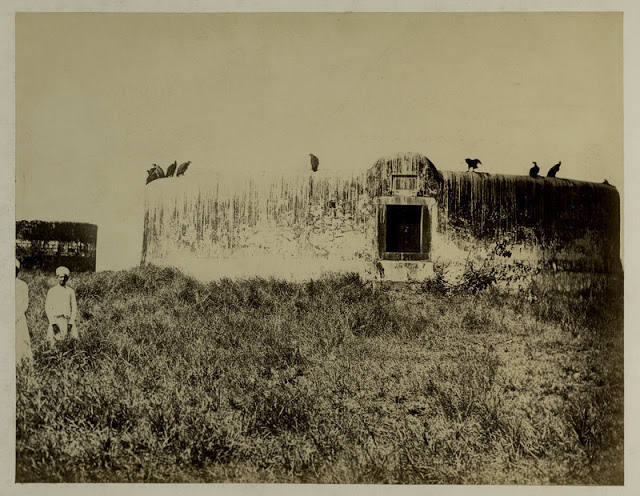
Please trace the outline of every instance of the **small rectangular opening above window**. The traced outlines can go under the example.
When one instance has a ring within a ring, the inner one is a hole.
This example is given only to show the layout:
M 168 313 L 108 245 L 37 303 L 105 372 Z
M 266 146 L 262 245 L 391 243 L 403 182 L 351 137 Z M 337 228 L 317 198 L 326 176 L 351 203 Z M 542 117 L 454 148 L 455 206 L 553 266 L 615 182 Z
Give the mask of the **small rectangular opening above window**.
M 392 189 L 395 191 L 417 191 L 418 187 L 417 175 L 392 175 Z

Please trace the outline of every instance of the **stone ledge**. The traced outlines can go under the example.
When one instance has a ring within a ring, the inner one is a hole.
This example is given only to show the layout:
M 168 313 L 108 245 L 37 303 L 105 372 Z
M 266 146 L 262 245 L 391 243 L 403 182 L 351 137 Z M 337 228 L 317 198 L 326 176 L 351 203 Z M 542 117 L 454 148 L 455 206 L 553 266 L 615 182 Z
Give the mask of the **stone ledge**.
M 383 281 L 405 282 L 420 281 L 434 277 L 434 273 L 433 262 L 423 261 L 396 261 L 380 260 L 378 267 L 381 268 L 376 276 L 376 280 Z

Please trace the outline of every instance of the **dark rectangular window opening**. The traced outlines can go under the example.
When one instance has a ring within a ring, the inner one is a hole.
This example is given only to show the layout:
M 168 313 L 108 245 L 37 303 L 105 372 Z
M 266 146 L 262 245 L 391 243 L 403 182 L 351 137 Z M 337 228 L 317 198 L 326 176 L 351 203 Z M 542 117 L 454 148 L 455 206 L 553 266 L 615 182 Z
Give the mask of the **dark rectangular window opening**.
M 386 244 L 385 251 L 394 253 L 421 253 L 421 246 L 422 205 L 386 205 Z

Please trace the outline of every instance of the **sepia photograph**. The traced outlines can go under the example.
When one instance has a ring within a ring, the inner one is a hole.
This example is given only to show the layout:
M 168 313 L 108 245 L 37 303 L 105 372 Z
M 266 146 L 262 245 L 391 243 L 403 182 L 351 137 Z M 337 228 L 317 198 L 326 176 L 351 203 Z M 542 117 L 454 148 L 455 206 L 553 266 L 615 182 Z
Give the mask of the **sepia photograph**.
M 10 397 L 16 430 L 5 436 L 16 462 L 11 481 L 25 489 L 37 483 L 212 483 L 333 485 L 562 486 L 624 486 L 631 474 L 625 471 L 625 298 L 625 111 L 623 11 L 358 11 L 186 12 L 46 11 L 19 8 L 13 13 L 15 72 L 15 216 L 8 220 L 15 256 L 15 348 L 15 398 Z

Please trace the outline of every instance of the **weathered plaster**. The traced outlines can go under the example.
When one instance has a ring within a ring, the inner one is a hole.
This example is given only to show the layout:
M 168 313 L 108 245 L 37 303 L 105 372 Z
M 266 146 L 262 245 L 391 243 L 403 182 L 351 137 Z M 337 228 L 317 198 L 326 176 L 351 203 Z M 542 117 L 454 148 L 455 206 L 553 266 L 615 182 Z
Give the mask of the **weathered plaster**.
M 142 261 L 177 266 L 203 277 L 227 277 L 256 275 L 295 278 L 314 277 L 324 272 L 356 271 L 366 278 L 382 280 L 417 280 L 431 276 L 436 266 L 455 274 L 471 262 L 521 271 L 525 268 L 599 272 L 619 270 L 619 195 L 611 186 L 569 180 L 466 173 L 439 172 L 427 158 L 418 154 L 400 154 L 378 160 L 365 174 L 303 173 L 291 176 L 265 176 L 245 179 L 231 178 L 202 183 L 186 177 L 155 181 L 146 188 L 144 241 Z M 384 254 L 384 243 L 385 207 L 389 205 L 423 205 L 424 210 L 420 254 Z M 411 185 L 411 190 L 394 190 L 394 185 Z

